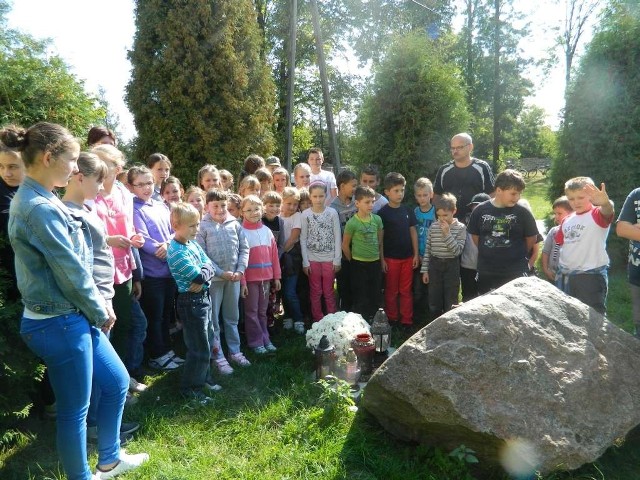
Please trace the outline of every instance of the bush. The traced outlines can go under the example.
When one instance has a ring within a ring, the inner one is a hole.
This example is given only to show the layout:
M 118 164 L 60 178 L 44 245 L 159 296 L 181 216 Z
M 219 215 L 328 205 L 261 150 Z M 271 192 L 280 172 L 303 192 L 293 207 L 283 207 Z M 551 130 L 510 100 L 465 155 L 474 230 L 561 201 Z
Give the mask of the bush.
M 4 450 L 15 442 L 20 436 L 17 426 L 20 420 L 28 416 L 33 405 L 33 398 L 35 391 L 36 381 L 42 377 L 43 368 L 35 356 L 30 352 L 21 338 L 19 333 L 21 312 L 23 307 L 19 302 L 10 302 L 5 298 L 9 283 L 13 281 L 6 274 L 4 270 L 0 270 L 0 415 L 0 450 Z

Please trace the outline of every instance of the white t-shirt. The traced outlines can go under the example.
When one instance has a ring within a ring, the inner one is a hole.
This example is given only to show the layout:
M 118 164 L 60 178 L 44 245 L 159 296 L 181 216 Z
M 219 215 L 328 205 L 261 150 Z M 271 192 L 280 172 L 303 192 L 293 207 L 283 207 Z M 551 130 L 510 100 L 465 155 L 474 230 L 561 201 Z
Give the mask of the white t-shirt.
M 286 243 L 291 235 L 293 228 L 301 229 L 301 216 L 300 212 L 295 212 L 294 214 L 288 217 L 281 216 L 280 218 L 283 220 L 283 242 Z
M 326 186 L 327 190 L 327 194 L 325 202 L 325 206 L 329 206 L 335 196 L 333 196 L 332 191 L 333 189 L 337 189 L 337 185 L 335 177 L 333 173 L 329 171 L 325 170 L 321 170 L 320 173 L 316 174 L 311 173 L 310 178 L 310 182 L 319 181 L 323 182 Z

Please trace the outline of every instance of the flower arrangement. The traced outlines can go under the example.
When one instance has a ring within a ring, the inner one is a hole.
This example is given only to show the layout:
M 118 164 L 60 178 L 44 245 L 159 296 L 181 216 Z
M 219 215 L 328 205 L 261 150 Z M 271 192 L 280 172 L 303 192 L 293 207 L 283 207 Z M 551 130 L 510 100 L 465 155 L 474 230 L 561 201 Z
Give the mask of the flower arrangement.
M 351 341 L 360 333 L 370 333 L 369 325 L 360 314 L 343 311 L 327 315 L 317 322 L 313 323 L 312 328 L 307 331 L 306 336 L 306 345 L 313 350 L 319 343 L 323 335 L 326 335 L 329 342 L 335 346 L 337 356 L 340 357 L 346 355 L 351 345 Z

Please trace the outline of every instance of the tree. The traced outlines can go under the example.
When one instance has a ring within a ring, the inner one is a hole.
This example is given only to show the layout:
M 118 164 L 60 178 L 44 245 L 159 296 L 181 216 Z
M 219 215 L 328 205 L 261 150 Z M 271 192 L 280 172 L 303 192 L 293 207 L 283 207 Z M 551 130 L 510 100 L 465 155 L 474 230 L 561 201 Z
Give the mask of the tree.
M 454 16 L 454 8 L 451 0 L 440 0 L 436 2 L 429 0 L 366 0 L 343 0 L 346 15 L 350 19 L 351 27 L 348 32 L 348 39 L 354 50 L 362 62 L 371 61 L 375 64 L 379 63 L 384 57 L 390 43 L 389 39 L 407 34 L 411 32 L 423 34 L 432 39 L 436 39 L 450 32 L 451 20 Z
M 104 114 L 98 103 L 96 98 L 86 93 L 83 82 L 70 72 L 68 67 L 60 57 L 48 53 L 48 42 L 36 39 L 28 35 L 6 28 L 6 21 L 0 9 L 0 124 L 14 123 L 26 127 L 43 120 L 63 125 L 80 137 L 85 137 L 89 128 L 100 121 Z
M 532 83 L 523 76 L 524 70 L 529 60 L 522 57 L 518 47 L 519 41 L 527 33 L 527 27 L 522 20 L 522 16 L 513 6 L 513 0 L 465 0 L 465 24 L 459 36 L 458 49 L 463 75 L 467 88 L 467 98 L 472 117 L 471 130 L 474 140 L 474 151 L 477 157 L 493 159 L 495 170 L 499 169 L 500 151 L 513 151 L 518 147 L 510 143 L 508 133 L 514 129 L 518 118 L 524 106 L 524 99 L 531 91 Z
M 578 45 L 585 30 L 588 21 L 600 6 L 602 0 L 564 0 L 565 10 L 565 14 L 564 23 L 561 35 L 558 39 L 558 43 L 563 49 L 565 64 L 565 97 L 570 83 L 573 62 Z
M 233 171 L 238 171 L 244 158 L 250 153 L 271 154 L 273 146 L 273 113 L 275 104 L 273 83 L 262 54 L 262 39 L 256 18 L 256 10 L 251 0 L 193 0 L 189 2 L 154 0 L 138 0 L 135 9 L 137 31 L 129 58 L 133 66 L 131 80 L 127 87 L 126 100 L 133 114 L 138 134 L 136 147 L 138 161 L 157 150 L 166 154 L 174 161 L 174 172 L 184 180 L 194 181 L 197 170 L 205 163 L 213 163 Z
M 610 196 L 617 205 L 621 205 L 628 192 L 640 184 L 640 172 L 637 167 L 637 160 L 640 149 L 640 66 L 640 18 L 634 10 L 637 6 L 616 2 L 604 13 L 600 30 L 596 33 L 583 58 L 570 86 L 567 97 L 567 118 L 561 136 L 559 157 L 553 160 L 551 197 L 561 194 L 564 182 L 572 176 L 581 175 L 590 176 L 596 183 L 605 182 Z
M 382 172 L 398 171 L 407 176 L 408 185 L 412 185 L 416 178 L 422 176 L 432 176 L 443 161 L 449 158 L 449 140 L 451 133 L 465 130 L 469 119 L 459 72 L 456 67 L 444 60 L 444 53 L 436 43 L 428 40 L 424 34 L 413 33 L 394 41 L 376 72 L 371 92 L 364 100 L 362 111 L 358 119 L 361 134 L 360 143 L 360 163 L 380 163 Z
M 530 106 L 523 109 L 516 122 L 513 129 L 505 135 L 505 143 L 516 147 L 521 158 L 550 158 L 555 154 L 556 148 L 556 134 L 549 127 L 545 125 L 545 110 L 536 106 Z

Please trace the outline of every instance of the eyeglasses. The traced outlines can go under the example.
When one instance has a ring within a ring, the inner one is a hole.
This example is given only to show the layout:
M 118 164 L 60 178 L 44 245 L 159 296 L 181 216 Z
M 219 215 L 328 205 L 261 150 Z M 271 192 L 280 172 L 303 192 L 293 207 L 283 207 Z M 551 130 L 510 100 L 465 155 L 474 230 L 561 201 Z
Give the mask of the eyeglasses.
M 453 151 L 459 151 L 470 145 L 471 144 L 464 144 L 466 145 L 458 146 L 454 146 L 450 147 L 450 150 Z
M 150 187 L 154 185 L 154 182 L 146 182 L 144 183 L 132 184 L 133 187 L 141 188 L 146 187 Z

